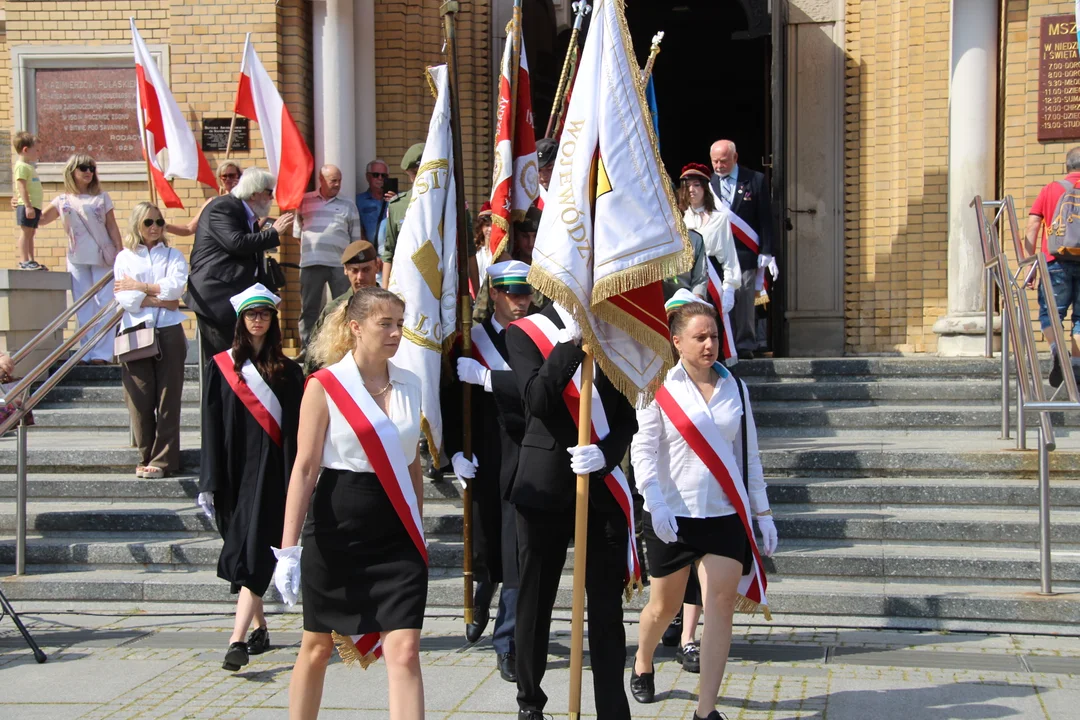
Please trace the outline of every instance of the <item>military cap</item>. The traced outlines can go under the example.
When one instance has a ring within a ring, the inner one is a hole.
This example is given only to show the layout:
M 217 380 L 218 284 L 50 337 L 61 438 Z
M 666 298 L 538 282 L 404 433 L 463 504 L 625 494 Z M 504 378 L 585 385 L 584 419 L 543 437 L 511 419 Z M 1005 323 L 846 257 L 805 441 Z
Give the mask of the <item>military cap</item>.
M 536 142 L 536 147 L 538 159 L 538 168 L 544 168 L 550 165 L 554 162 L 558 147 L 557 143 L 554 139 L 544 138 Z
M 421 142 L 413 145 L 408 149 L 402 158 L 401 165 L 402 170 L 408 170 L 419 165 L 421 161 L 425 145 Z
M 369 242 L 365 240 L 357 240 L 348 245 L 343 252 L 341 259 L 342 265 L 357 263 L 364 263 L 372 261 L 376 259 L 377 254 L 373 245 Z

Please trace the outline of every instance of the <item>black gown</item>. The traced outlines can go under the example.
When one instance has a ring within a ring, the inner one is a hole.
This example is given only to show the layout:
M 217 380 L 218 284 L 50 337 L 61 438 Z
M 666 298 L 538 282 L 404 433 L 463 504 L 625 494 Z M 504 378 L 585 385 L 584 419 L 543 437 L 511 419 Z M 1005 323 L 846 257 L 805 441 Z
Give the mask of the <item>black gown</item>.
M 281 544 L 288 482 L 295 456 L 300 403 L 304 385 L 303 372 L 298 364 L 288 360 L 283 374 L 271 387 L 282 408 L 282 447 L 275 444 L 230 386 L 212 358 L 205 371 L 202 416 L 202 455 L 200 465 L 200 492 L 212 492 L 218 529 L 224 541 L 217 568 L 218 576 L 230 582 L 234 594 L 244 586 L 261 598 L 271 583 L 276 560 L 270 547 Z

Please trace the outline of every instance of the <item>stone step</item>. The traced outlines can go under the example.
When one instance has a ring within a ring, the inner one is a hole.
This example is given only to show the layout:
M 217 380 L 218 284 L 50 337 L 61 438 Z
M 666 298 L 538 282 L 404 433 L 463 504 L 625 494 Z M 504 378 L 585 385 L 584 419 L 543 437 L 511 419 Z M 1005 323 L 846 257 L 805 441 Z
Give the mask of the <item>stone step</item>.
M 740 361 L 736 368 L 737 375 L 751 381 L 756 378 L 813 378 L 822 379 L 871 376 L 875 378 L 920 379 L 938 378 L 987 380 L 1000 376 L 1000 356 L 991 359 L 927 357 L 909 358 L 896 357 L 756 359 L 751 361 Z M 1050 362 L 1048 353 L 1041 358 L 1041 368 L 1044 378 L 1049 371 Z
M 34 410 L 35 430 L 39 431 L 44 430 L 61 429 L 65 430 L 80 429 L 95 431 L 125 429 L 130 427 L 130 416 L 127 407 L 103 405 L 91 405 L 79 403 L 72 403 Z M 201 409 L 195 405 L 187 405 L 182 408 L 180 424 L 182 429 L 197 431 L 201 428 Z
M 59 387 L 72 386 L 89 386 L 102 385 L 120 387 L 122 374 L 120 364 L 101 366 L 92 366 L 78 365 L 70 371 L 60 383 Z M 185 384 L 193 382 L 197 388 L 199 372 L 198 366 L 189 362 L 185 367 Z
M 763 402 L 753 405 L 753 414 L 759 428 L 783 427 L 816 428 L 900 429 L 979 428 L 991 429 L 1001 427 L 1001 407 L 988 404 L 975 404 L 958 401 L 946 404 L 924 402 L 908 404 L 878 404 L 862 401 L 792 401 L 788 402 Z M 1080 414 L 1051 413 L 1053 423 L 1056 428 L 1080 425 Z M 1028 426 L 1034 428 L 1038 418 L 1037 413 L 1027 413 Z
M 992 380 L 876 379 L 866 376 L 840 380 L 796 378 L 769 379 L 763 378 L 750 378 L 747 383 L 756 413 L 758 403 L 786 401 L 862 401 L 868 403 L 895 403 L 900 405 L 926 402 L 939 404 L 945 401 L 957 401 L 985 403 L 1000 402 L 1000 383 Z
M 943 620 L 1020 622 L 1061 626 L 1080 622 L 1080 585 L 1059 582 L 1054 588 L 1062 593 L 1048 598 L 1036 595 L 1034 586 L 968 582 L 944 583 L 915 583 L 908 581 L 849 581 L 776 577 L 770 580 L 768 595 L 775 622 L 783 622 L 784 614 L 826 617 L 849 616 L 910 619 L 904 626 L 934 628 Z M 227 583 L 217 578 L 213 570 L 164 570 L 157 568 L 55 571 L 30 565 L 29 574 L 21 577 L 10 576 L 11 566 L 0 566 L 0 588 L 13 603 L 40 601 L 109 602 L 129 610 L 133 607 L 151 611 L 156 603 L 235 603 Z M 461 599 L 461 578 L 456 572 L 432 571 L 429 579 L 428 608 L 460 608 Z M 564 611 L 571 606 L 572 577 L 562 576 L 554 607 Z M 647 592 L 634 594 L 626 606 L 629 614 L 641 609 L 647 599 Z M 272 606 L 281 601 L 274 587 L 270 588 L 265 599 Z
M 115 385 L 59 385 L 50 392 L 38 407 L 44 409 L 80 408 L 114 406 L 126 406 L 125 393 L 119 383 Z M 201 400 L 197 381 L 193 383 L 185 383 L 182 390 L 182 399 L 185 404 L 198 405 Z
M 1038 485 L 1035 479 L 886 477 L 872 478 L 799 477 L 770 477 L 766 479 L 770 502 L 781 513 L 780 506 L 787 504 L 839 504 L 898 505 L 1035 507 L 1038 502 Z M 1054 476 L 1051 486 L 1051 503 L 1055 510 L 1080 509 L 1080 478 L 1064 476 Z

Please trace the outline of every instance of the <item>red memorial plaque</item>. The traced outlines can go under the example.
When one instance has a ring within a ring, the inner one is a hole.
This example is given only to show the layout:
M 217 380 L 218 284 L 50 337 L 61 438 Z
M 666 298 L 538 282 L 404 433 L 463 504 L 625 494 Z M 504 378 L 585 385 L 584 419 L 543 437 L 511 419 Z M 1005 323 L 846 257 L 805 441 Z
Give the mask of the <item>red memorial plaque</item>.
M 1077 46 L 1076 18 L 1072 15 L 1042 17 L 1039 48 L 1038 141 L 1052 141 L 1080 139 L 1080 57 Z
M 99 162 L 126 162 L 142 160 L 136 103 L 136 69 L 130 68 L 35 69 L 35 86 L 36 132 L 42 142 L 41 162 L 66 162 L 71 154 L 81 151 L 90 154 Z

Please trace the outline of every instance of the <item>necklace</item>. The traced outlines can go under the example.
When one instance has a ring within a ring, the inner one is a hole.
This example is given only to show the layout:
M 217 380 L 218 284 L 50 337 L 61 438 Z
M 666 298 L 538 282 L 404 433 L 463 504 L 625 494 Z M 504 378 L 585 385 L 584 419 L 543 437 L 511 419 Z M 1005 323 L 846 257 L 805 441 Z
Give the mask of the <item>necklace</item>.
M 382 389 L 377 392 L 372 392 L 368 385 L 368 381 L 364 379 L 365 390 L 366 388 L 374 399 L 384 394 L 389 390 L 391 386 L 391 382 L 388 377 L 388 382 Z

